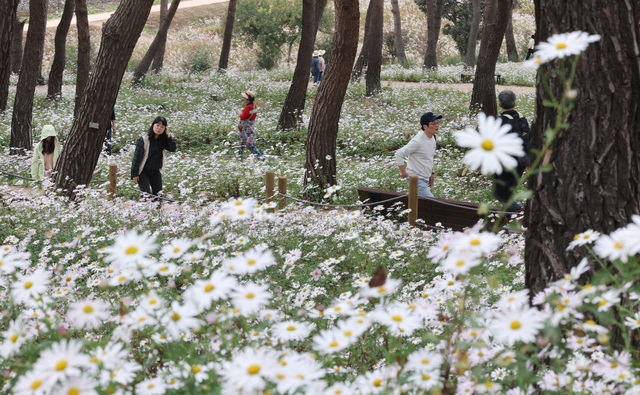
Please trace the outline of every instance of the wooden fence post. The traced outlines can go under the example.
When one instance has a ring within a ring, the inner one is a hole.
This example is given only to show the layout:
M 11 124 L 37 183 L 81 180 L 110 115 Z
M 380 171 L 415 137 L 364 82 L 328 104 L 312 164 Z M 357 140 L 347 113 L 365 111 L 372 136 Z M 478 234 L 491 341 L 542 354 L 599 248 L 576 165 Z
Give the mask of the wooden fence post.
M 266 191 L 265 189 L 266 197 L 266 203 L 270 203 L 272 201 L 274 193 L 275 182 L 274 177 L 274 172 L 272 171 L 267 171 L 266 174 L 265 179 Z
M 283 195 L 286 195 L 287 191 L 287 182 L 286 177 L 282 176 L 281 176 L 279 177 L 278 178 L 278 192 Z M 286 198 L 281 196 L 279 201 L 278 202 L 278 210 L 283 209 L 286 205 Z
M 109 166 L 109 173 L 108 180 L 109 178 L 108 195 L 108 200 L 113 200 L 117 195 L 117 166 L 116 164 L 112 164 L 110 165 Z
M 418 200 L 417 196 L 418 192 L 418 183 L 419 177 L 415 175 L 411 175 L 409 178 L 408 208 L 411 210 L 408 216 L 408 220 L 411 225 L 415 226 L 416 221 L 418 212 Z

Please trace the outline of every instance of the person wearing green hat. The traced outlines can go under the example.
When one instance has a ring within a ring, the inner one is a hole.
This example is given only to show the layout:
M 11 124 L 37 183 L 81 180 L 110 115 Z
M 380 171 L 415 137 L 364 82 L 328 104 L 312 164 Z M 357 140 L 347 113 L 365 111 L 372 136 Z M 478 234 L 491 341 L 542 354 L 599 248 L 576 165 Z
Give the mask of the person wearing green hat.
M 49 177 L 55 166 L 61 151 L 61 145 L 53 125 L 45 125 L 41 131 L 39 142 L 35 148 L 32 159 L 31 172 L 32 178 L 39 181 L 43 180 L 45 176 Z

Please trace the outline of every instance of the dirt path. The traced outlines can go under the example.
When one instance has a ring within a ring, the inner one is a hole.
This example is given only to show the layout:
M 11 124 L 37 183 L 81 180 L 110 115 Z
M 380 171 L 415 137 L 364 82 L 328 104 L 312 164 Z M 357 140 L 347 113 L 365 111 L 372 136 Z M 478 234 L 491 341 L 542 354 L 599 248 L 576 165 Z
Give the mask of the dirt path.
M 228 2 L 228 0 L 187 0 L 180 2 L 179 9 L 189 8 L 217 3 L 221 3 Z M 108 12 L 102 13 L 88 15 L 88 19 L 89 23 L 101 21 L 109 19 L 113 12 Z M 60 19 L 50 20 L 47 23 L 47 28 L 52 28 L 58 26 Z M 154 5 L 151 10 L 151 14 L 152 13 L 160 12 L 160 5 Z M 76 23 L 75 15 L 70 23 L 73 25 Z M 27 32 L 28 28 L 28 24 L 24 24 L 24 32 Z
M 382 84 L 385 87 L 389 86 L 393 88 L 426 88 L 438 90 L 457 90 L 463 92 L 471 92 L 473 89 L 473 83 L 426 83 L 412 82 L 390 81 L 383 81 Z M 517 94 L 535 94 L 537 88 L 533 87 L 523 86 L 518 86 L 496 85 L 496 91 L 510 90 Z

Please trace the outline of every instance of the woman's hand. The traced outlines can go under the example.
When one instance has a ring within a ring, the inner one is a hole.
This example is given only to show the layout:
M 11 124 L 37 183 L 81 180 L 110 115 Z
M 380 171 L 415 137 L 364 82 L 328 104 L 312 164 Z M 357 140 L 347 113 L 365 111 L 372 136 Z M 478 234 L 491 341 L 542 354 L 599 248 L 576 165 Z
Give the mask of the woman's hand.
M 137 176 L 135 177 L 131 178 L 137 183 L 139 182 L 139 176 Z

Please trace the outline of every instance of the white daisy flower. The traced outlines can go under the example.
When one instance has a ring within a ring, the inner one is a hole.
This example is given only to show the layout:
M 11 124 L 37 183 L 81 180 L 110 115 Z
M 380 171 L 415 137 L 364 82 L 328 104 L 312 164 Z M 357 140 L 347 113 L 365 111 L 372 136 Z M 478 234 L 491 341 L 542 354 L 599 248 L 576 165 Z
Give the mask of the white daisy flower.
M 104 301 L 97 299 L 86 299 L 81 301 L 71 304 L 67 316 L 68 320 L 74 327 L 90 329 L 100 328 L 111 316 L 107 310 L 107 305 Z
M 201 311 L 208 309 L 213 301 L 215 301 L 227 298 L 232 289 L 236 287 L 237 283 L 235 279 L 219 271 L 215 271 L 207 280 L 197 280 L 185 293 L 185 299 L 190 301 Z
M 537 45 L 536 48 L 535 56 L 541 59 L 543 63 L 554 59 L 563 58 L 567 56 L 577 55 L 585 51 L 589 44 L 600 40 L 600 35 L 589 35 L 588 33 L 580 31 L 575 31 L 573 32 L 555 34 L 548 38 L 546 42 L 542 42 Z
M 107 255 L 104 259 L 108 262 L 114 262 L 122 264 L 133 263 L 145 259 L 149 253 L 153 252 L 156 248 L 155 241 L 155 237 L 146 232 L 142 234 L 139 234 L 135 231 L 130 231 L 123 234 L 118 235 L 115 240 L 113 245 L 108 247 L 104 248 L 103 252 Z
M 257 350 L 250 348 L 246 348 L 234 355 L 232 360 L 223 362 L 222 368 L 219 373 L 224 381 L 230 386 L 229 390 L 235 390 L 235 393 L 258 393 L 266 387 L 268 379 L 272 377 L 274 369 L 278 364 L 278 356 L 273 350 L 266 348 L 262 348 Z
M 135 385 L 136 394 L 143 395 L 161 395 L 165 393 L 167 385 L 165 381 L 160 377 L 154 377 L 152 378 L 148 378 L 139 383 Z
M 237 286 L 232 292 L 231 298 L 233 307 L 234 307 L 233 312 L 242 315 L 257 313 L 263 307 L 268 304 L 271 295 L 266 285 L 260 285 L 253 283 L 248 283 Z
M 535 341 L 537 333 L 543 328 L 546 317 L 538 310 L 534 308 L 522 307 L 507 310 L 503 313 L 497 314 L 490 324 L 489 328 L 491 332 L 496 340 L 508 344 L 512 344 L 517 341 L 527 342 L 531 342 Z
M 272 335 L 282 342 L 293 341 L 299 341 L 305 339 L 309 334 L 314 327 L 305 323 L 299 322 L 292 320 L 288 320 L 277 323 L 271 327 L 271 331 Z
M 42 269 L 39 269 L 30 274 L 23 275 L 19 273 L 12 285 L 11 294 L 15 301 L 19 303 L 25 303 L 32 299 L 37 299 L 39 296 L 47 291 L 49 282 L 50 281 L 48 273 Z
M 82 374 L 82 369 L 89 365 L 89 357 L 79 352 L 83 347 L 83 343 L 76 340 L 65 340 L 53 344 L 50 348 L 46 349 L 41 353 L 39 358 L 34 365 L 34 370 L 44 372 L 48 374 L 55 379 L 62 379 L 71 376 L 78 376 Z
M 575 235 L 573 241 L 568 245 L 567 250 L 571 250 L 577 246 L 581 246 L 587 244 L 593 243 L 600 237 L 600 233 L 596 231 L 592 230 L 586 230 L 588 231 Z
M 515 133 L 508 133 L 511 129 L 511 125 L 502 123 L 500 119 L 480 113 L 478 117 L 478 131 L 467 127 L 464 131 L 456 132 L 455 137 L 459 146 L 472 148 L 463 159 L 464 163 L 470 166 L 473 170 L 480 169 L 483 175 L 497 174 L 501 174 L 503 169 L 514 169 L 517 165 L 517 157 L 524 155 L 522 139 Z
M 179 258 L 186 253 L 189 248 L 193 245 L 193 241 L 186 238 L 178 238 L 173 240 L 168 244 L 163 246 L 160 251 L 164 258 L 168 259 L 175 258 Z

